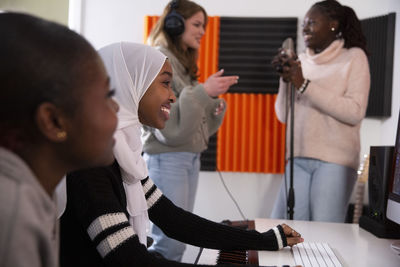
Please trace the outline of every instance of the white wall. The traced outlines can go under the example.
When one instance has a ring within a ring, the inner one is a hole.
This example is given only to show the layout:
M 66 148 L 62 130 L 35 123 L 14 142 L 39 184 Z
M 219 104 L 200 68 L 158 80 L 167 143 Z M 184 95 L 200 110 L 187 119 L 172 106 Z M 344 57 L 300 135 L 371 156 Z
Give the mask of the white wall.
M 149 0 L 145 1 L 119 0 L 70 0 L 77 8 L 76 16 L 71 18 L 75 25 L 79 25 L 77 29 L 97 48 L 113 42 L 122 41 L 143 42 L 143 19 L 145 15 L 160 15 L 168 0 Z M 271 206 L 277 193 L 281 177 L 277 175 L 246 173 L 223 173 L 224 178 L 247 218 L 267 217 L 271 210 Z M 309 7 L 316 1 L 304 0 L 197 0 L 207 11 L 209 15 L 224 16 L 265 17 L 298 17 L 300 23 Z M 234 205 L 227 196 L 216 173 L 212 172 L 201 172 L 200 181 L 195 208 L 195 212 L 208 218 L 219 221 L 223 219 L 237 219 L 241 218 Z M 393 76 L 392 116 L 387 119 L 364 119 L 361 131 L 362 153 L 368 153 L 370 145 L 394 145 L 400 102 L 400 78 L 397 74 Z M 400 73 L 400 0 L 340 0 L 341 3 L 353 7 L 360 18 L 383 15 L 393 12 L 397 12 L 394 67 L 394 74 Z M 303 46 L 299 35 L 299 50 Z
M 15 11 L 22 12 L 26 12 L 49 20 L 58 22 L 62 24 L 67 25 L 68 19 L 68 0 L 59 0 L 55 1 L 47 0 L 34 0 L 36 1 L 28 0 L 0 0 L 0 10 Z

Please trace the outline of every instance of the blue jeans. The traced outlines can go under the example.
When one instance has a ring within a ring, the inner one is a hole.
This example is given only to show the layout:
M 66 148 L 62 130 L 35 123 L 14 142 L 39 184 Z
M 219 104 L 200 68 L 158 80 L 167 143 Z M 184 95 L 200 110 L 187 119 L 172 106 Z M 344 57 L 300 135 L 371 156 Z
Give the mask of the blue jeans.
M 297 220 L 321 221 L 330 222 L 344 222 L 348 206 L 354 185 L 357 179 L 357 171 L 349 167 L 314 159 L 297 157 L 293 160 L 295 201 L 294 214 L 293 218 Z M 274 206 L 271 216 L 271 218 L 287 218 L 285 182 L 283 180 L 280 192 Z M 287 190 L 289 190 L 290 180 L 290 160 L 286 166 L 286 180 Z
M 166 197 L 170 199 L 175 205 L 191 212 L 193 211 L 195 196 L 197 188 L 200 168 L 200 153 L 182 152 L 168 152 L 170 153 L 150 154 L 143 154 L 149 170 L 149 176 Z M 158 252 L 168 259 L 177 261 L 181 261 L 186 245 L 173 239 L 169 238 L 163 233 L 159 227 L 152 225 L 152 236 L 155 242 L 150 249 Z

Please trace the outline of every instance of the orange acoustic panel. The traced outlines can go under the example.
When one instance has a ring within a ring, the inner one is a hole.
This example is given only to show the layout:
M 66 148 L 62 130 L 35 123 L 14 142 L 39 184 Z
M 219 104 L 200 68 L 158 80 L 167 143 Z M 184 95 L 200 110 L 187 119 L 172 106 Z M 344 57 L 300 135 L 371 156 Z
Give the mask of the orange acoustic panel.
M 203 82 L 207 80 L 208 77 L 218 71 L 219 45 L 219 37 L 220 17 L 208 17 L 208 22 L 204 37 L 202 39 L 199 51 L 198 65 L 199 69 L 199 82 Z
M 274 106 L 276 95 L 268 94 L 249 94 L 229 93 L 222 96 L 227 103 L 228 108 L 222 125 L 218 132 L 217 147 L 217 166 L 220 171 L 245 172 L 278 173 L 284 173 L 285 127 L 278 121 L 275 115 Z
M 221 171 L 244 172 L 279 173 L 284 173 L 284 158 L 285 130 L 283 125 L 277 121 L 274 111 L 274 101 L 277 95 L 263 94 L 232 94 L 228 93 L 221 96 L 226 100 L 228 107 L 223 123 L 218 132 L 217 143 L 217 168 Z M 214 16 L 208 18 L 208 23 L 205 34 L 201 42 L 198 61 L 199 71 L 199 82 L 203 82 L 212 74 L 218 71 L 218 62 L 220 17 Z M 159 16 L 145 16 L 145 22 L 144 37 L 145 43 L 151 30 L 159 18 Z
M 158 20 L 159 18 L 159 16 L 145 16 L 144 21 L 144 43 L 148 42 L 147 41 L 147 39 L 152 29 Z

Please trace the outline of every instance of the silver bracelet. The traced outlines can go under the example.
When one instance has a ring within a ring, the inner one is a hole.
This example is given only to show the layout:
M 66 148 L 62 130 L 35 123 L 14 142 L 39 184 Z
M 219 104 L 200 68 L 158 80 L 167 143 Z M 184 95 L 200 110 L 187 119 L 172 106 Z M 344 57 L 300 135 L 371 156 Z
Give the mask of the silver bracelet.
M 299 89 L 298 88 L 299 93 L 303 94 L 304 92 L 308 86 L 310 82 L 310 81 L 311 80 L 305 79 L 303 83 Z

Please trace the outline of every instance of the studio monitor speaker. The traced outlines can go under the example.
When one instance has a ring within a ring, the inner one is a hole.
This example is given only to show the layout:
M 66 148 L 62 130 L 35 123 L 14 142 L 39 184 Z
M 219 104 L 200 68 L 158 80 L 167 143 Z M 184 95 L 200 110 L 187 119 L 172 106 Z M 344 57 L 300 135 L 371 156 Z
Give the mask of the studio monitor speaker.
M 389 191 L 389 187 L 390 179 L 392 172 L 393 164 L 394 146 L 372 146 L 370 150 L 369 175 L 368 180 L 369 206 L 369 215 L 377 221 L 384 221 L 386 218 L 386 212 L 387 202 Z
M 359 223 L 361 227 L 379 237 L 384 238 L 395 238 L 400 237 L 400 232 L 398 227 L 386 218 L 386 210 L 391 178 L 392 174 L 393 166 L 394 146 L 370 146 L 370 152 L 369 171 L 368 182 L 369 204 L 368 214 L 361 216 Z

